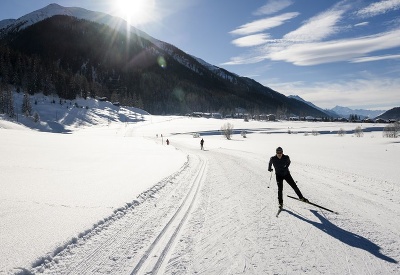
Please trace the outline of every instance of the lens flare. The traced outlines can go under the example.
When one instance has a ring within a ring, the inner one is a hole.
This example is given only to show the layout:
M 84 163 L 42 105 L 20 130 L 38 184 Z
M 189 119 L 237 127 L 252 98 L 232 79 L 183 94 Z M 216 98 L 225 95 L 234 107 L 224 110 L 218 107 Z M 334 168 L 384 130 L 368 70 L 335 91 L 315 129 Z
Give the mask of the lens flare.
M 163 58 L 165 57 L 159 56 L 157 60 L 158 63 L 160 67 L 165 68 L 167 67 L 167 63 L 165 59 Z

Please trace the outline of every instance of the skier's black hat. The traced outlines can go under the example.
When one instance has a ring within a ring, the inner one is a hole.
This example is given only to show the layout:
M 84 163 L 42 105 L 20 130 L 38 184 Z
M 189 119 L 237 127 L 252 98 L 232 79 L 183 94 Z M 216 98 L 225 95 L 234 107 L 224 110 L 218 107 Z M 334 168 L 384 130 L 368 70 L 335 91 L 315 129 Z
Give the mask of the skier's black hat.
M 276 152 L 283 152 L 283 149 L 280 147 L 279 146 L 276 150 Z

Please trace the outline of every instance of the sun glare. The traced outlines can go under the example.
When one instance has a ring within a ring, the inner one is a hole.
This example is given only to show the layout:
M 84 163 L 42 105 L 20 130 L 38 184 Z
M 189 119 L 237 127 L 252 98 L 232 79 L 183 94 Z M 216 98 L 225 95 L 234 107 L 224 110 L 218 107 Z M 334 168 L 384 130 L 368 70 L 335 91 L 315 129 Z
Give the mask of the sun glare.
M 154 10 L 154 0 L 115 0 L 116 9 L 118 12 L 119 16 L 126 20 L 129 23 L 134 25 L 146 23 L 152 19 L 152 14 Z

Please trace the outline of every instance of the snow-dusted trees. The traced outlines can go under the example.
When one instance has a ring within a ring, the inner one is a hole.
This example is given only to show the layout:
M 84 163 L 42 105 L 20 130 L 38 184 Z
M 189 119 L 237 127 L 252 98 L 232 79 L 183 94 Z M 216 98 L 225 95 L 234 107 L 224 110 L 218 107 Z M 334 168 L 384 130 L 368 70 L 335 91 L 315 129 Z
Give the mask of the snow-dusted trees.
M 384 137 L 393 138 L 397 138 L 399 136 L 400 130 L 400 122 L 397 121 L 397 122 L 390 124 L 385 127 L 383 131 L 383 135 Z
M 14 117 L 15 115 L 14 104 L 13 95 L 11 91 L 12 90 L 6 89 L 5 90 L 0 88 L 0 113 L 6 114 L 11 117 Z
M 24 94 L 22 105 L 22 110 L 21 108 L 22 114 L 23 114 L 28 117 L 32 115 L 32 106 L 30 100 L 30 96 L 28 94 Z
M 232 133 L 233 135 L 233 131 L 234 127 L 233 124 L 232 124 L 228 122 L 229 123 L 225 123 L 221 128 L 222 133 L 229 141 L 231 138 Z
M 361 126 L 357 126 L 355 130 L 354 131 L 356 137 L 363 137 L 364 134 L 362 129 Z
M 340 136 L 344 136 L 346 133 L 346 131 L 342 128 L 340 128 L 338 132 L 339 137 Z

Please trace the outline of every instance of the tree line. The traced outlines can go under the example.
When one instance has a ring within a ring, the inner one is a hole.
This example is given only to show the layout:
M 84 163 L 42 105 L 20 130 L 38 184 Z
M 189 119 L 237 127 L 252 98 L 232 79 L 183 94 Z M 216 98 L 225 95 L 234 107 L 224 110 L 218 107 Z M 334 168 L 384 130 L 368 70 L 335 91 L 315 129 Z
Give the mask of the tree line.
M 78 96 L 84 98 L 106 97 L 109 101 L 118 102 L 122 105 L 138 107 L 154 114 L 185 114 L 197 111 L 208 112 L 218 112 L 222 114 L 232 114 L 237 107 L 245 108 L 249 113 L 275 113 L 279 107 L 292 113 L 303 108 L 309 108 L 305 112 L 316 111 L 307 106 L 299 106 L 300 103 L 287 102 L 285 97 L 249 79 L 237 79 L 241 83 L 233 83 L 217 76 L 207 69 L 195 71 L 179 62 L 171 56 L 177 54 L 186 58 L 188 62 L 197 62 L 189 55 L 172 46 L 164 52 L 149 41 L 134 34 L 127 36 L 101 24 L 66 16 L 53 16 L 16 33 L 11 33 L 0 39 L 0 84 L 3 88 L 9 85 L 16 90 L 32 95 L 41 91 L 44 95 L 54 94 L 64 99 L 71 100 Z M 157 62 L 160 55 L 163 59 L 162 65 Z

